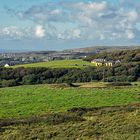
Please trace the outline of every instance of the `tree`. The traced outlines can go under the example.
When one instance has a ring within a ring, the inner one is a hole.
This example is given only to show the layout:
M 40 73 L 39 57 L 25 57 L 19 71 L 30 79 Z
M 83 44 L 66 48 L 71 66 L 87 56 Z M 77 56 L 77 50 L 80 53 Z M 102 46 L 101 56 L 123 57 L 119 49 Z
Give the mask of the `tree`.
M 37 81 L 37 77 L 33 74 L 31 75 L 27 75 L 23 77 L 22 83 L 25 84 L 36 84 L 38 80 Z
M 1 86 L 4 87 L 8 87 L 17 86 L 17 84 L 15 80 L 4 80 L 1 82 Z

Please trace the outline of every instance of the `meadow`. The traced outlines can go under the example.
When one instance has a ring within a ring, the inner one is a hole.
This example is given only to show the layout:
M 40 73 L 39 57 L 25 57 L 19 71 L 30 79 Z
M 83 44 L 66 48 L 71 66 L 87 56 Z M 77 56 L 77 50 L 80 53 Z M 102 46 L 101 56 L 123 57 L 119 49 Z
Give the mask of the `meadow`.
M 84 68 L 89 66 L 93 66 L 95 65 L 89 62 L 85 61 L 84 61 L 80 59 L 76 59 L 72 60 L 58 60 L 46 62 L 33 63 L 29 64 L 17 65 L 11 67 L 15 68 L 20 67 L 26 67 L 24 68 L 31 67 L 40 67 L 55 68 Z
M 77 87 L 69 87 L 63 84 L 57 85 L 32 85 L 15 87 L 3 88 L 0 89 L 0 140 L 7 140 L 49 140 L 51 139 L 56 140 L 73 140 L 77 139 L 82 140 L 113 140 L 139 140 L 140 138 L 140 92 L 140 87 L 139 83 L 135 83 L 131 86 L 121 87 L 109 87 L 103 83 L 84 83 Z
M 13 117 L 11 118 L 27 117 L 35 115 L 40 115 L 48 113 L 63 112 L 64 112 L 74 107 L 99 107 L 108 106 L 125 105 L 133 103 L 139 103 L 140 93 L 139 94 L 140 89 L 139 85 L 135 86 L 136 85 L 124 87 L 105 87 L 104 88 L 102 84 L 97 84 L 99 88 L 96 88 L 93 82 L 92 84 L 94 88 L 89 88 L 91 87 L 91 83 L 86 85 L 90 85 L 90 87 L 86 88 L 85 84 L 81 85 L 81 87 L 67 87 L 63 86 L 60 84 L 59 86 L 53 85 L 49 85 L 45 84 L 41 85 L 30 85 L 14 87 L 5 88 L 1 88 L 0 91 L 0 118 L 6 118 Z

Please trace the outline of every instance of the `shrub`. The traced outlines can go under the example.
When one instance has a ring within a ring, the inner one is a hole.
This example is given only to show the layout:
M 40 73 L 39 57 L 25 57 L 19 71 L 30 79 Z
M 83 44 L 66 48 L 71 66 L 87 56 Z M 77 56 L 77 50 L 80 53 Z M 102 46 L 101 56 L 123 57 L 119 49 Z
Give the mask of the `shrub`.
M 113 82 L 108 85 L 117 86 L 131 86 L 132 84 L 128 82 Z
M 23 81 L 22 79 L 23 84 L 33 84 L 37 83 L 37 78 L 33 73 L 32 75 L 28 75 L 23 77 Z
M 3 80 L 1 83 L 1 87 L 8 87 L 17 86 L 18 85 L 15 80 Z

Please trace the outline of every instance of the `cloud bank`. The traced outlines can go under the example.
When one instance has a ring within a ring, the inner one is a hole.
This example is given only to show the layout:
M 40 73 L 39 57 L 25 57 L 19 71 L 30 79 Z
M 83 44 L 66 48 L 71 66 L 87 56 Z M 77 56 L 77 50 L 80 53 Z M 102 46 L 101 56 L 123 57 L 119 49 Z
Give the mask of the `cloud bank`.
M 138 3 L 140 6 L 140 2 L 133 2 L 129 0 L 118 0 L 118 5 L 113 5 L 107 1 L 101 1 L 103 0 L 97 1 L 98 0 L 92 1 L 81 1 L 75 2 L 64 1 L 58 2 L 52 2 L 44 4 L 34 5 L 27 9 L 23 11 L 23 10 L 14 11 L 13 14 L 20 20 L 27 21 L 31 21 L 37 25 L 34 27 L 18 28 L 13 26 L 0 29 L 0 37 L 13 38 L 19 39 L 24 38 L 37 38 L 56 39 L 71 40 L 75 39 L 88 40 L 96 40 L 100 41 L 105 40 L 131 40 L 138 39 L 140 34 L 140 7 L 138 7 Z

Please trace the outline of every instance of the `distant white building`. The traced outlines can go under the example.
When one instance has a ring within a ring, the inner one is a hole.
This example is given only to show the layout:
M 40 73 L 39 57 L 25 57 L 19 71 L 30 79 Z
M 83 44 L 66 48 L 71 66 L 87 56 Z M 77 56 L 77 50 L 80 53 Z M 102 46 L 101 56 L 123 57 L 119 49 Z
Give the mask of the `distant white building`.
M 9 67 L 10 65 L 9 64 L 5 64 L 4 67 Z
M 95 59 L 90 62 L 96 65 L 94 66 L 101 66 L 107 61 L 104 59 Z
M 122 61 L 119 60 L 115 61 L 115 64 L 122 63 L 120 62 Z
M 121 63 L 121 61 L 119 60 L 115 61 L 113 60 L 99 59 L 95 59 L 90 62 L 96 65 L 94 66 L 110 66 L 111 67 L 115 64 Z

